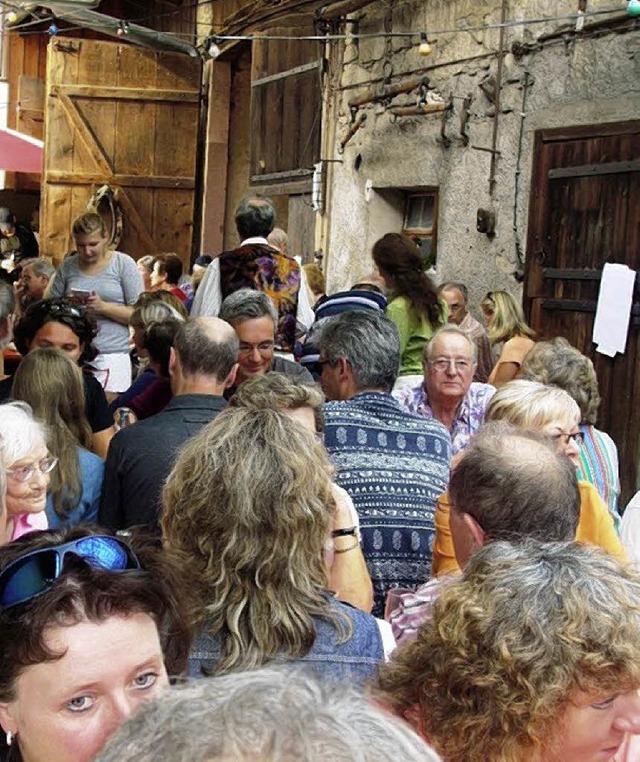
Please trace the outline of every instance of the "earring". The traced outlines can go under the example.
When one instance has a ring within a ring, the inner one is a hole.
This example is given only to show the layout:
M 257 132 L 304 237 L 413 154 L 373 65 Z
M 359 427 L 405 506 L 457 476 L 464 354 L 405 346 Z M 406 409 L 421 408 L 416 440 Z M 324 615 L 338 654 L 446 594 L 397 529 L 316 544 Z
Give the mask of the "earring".
M 13 739 L 14 735 L 11 731 L 7 731 L 6 734 L 6 742 L 7 746 L 11 746 L 12 744 Z

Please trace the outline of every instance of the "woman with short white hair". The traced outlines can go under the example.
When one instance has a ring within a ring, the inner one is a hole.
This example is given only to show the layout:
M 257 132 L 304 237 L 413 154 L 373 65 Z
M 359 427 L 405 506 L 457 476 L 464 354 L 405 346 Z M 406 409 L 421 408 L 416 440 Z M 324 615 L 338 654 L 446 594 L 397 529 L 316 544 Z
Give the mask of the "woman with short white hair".
M 2 473 L 6 480 L 6 508 L 0 515 L 0 546 L 34 530 L 47 529 L 48 525 L 45 509 L 47 492 L 50 479 L 49 475 L 57 463 L 57 459 L 49 454 L 46 441 L 46 432 L 44 426 L 33 417 L 31 409 L 26 403 L 12 402 L 0 406 L 0 447 L 3 463 Z

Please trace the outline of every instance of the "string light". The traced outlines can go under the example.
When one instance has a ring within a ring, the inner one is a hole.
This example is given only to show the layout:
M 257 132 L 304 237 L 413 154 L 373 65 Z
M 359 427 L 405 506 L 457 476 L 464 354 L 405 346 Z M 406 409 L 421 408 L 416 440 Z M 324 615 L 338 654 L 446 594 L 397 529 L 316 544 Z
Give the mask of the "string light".
M 49 35 L 54 36 L 59 32 L 59 28 L 56 23 L 51 23 L 49 27 L 48 26 L 48 31 Z
M 429 56 L 432 52 L 432 47 L 428 41 L 426 32 L 422 32 L 420 35 L 420 40 L 419 44 L 418 51 L 421 56 Z
M 628 0 L 627 13 L 632 16 L 640 16 L 640 0 Z

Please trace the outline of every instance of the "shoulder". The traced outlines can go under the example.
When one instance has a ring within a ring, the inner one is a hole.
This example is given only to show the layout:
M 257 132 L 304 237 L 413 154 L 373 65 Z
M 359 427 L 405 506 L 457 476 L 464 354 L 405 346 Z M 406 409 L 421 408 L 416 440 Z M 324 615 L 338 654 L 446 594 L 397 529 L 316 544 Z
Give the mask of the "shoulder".
M 282 373 L 292 377 L 296 380 L 304 383 L 315 384 L 313 378 L 308 369 L 297 363 L 278 356 L 277 355 L 274 359 L 271 371 Z
M 495 393 L 496 389 L 493 385 L 479 382 L 472 382 L 468 394 L 471 401 L 476 404 L 488 404 Z

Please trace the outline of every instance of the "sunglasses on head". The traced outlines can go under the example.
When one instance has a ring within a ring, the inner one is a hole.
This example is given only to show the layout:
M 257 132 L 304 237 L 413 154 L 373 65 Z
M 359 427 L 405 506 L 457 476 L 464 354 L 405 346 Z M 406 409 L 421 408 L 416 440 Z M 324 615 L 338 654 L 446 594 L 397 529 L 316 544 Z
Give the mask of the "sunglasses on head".
M 115 572 L 142 569 L 139 560 L 130 548 L 118 538 L 104 535 L 92 535 L 59 545 L 31 551 L 9 563 L 0 573 L 0 611 L 4 611 L 14 606 L 28 601 L 46 592 L 63 573 L 66 559 L 70 555 L 81 559 L 92 568 Z
M 82 318 L 86 312 L 81 308 L 69 304 L 62 304 L 54 302 L 53 303 L 45 299 L 37 303 L 38 311 L 44 314 L 57 315 L 56 316 Z

